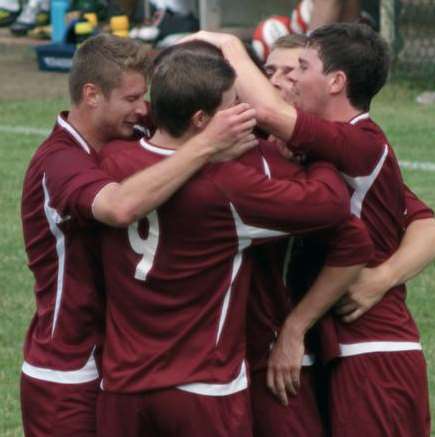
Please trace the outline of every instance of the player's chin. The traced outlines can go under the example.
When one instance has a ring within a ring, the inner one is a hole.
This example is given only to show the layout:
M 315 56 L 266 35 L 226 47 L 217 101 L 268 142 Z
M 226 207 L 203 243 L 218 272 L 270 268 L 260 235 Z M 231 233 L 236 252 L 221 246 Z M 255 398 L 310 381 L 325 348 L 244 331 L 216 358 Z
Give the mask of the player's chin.
M 123 123 L 118 130 L 118 134 L 120 138 L 127 139 L 133 137 L 134 133 L 134 123 Z
M 281 93 L 281 96 L 284 101 L 290 105 L 297 103 L 297 101 L 296 97 L 294 93 L 290 91 L 285 91 Z

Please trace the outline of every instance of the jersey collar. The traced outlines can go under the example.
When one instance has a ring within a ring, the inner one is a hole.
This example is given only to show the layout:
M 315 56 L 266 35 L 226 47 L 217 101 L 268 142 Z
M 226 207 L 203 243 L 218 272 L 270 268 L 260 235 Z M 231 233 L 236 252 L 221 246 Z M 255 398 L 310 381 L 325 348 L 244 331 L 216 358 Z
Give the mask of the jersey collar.
M 176 150 L 172 149 L 163 148 L 152 144 L 148 142 L 143 138 L 140 141 L 140 145 L 145 149 L 151 152 L 161 155 L 168 156 L 173 154 L 177 151 Z
M 90 147 L 76 129 L 70 124 L 66 121 L 66 117 L 67 113 L 63 112 L 63 113 L 59 114 L 57 118 L 57 122 L 59 126 L 66 130 L 76 141 L 86 152 L 86 153 L 91 154 L 91 149 Z
M 367 119 L 369 118 L 369 114 L 367 111 L 366 113 L 362 113 L 356 116 L 349 121 L 350 124 L 354 125 L 358 123 L 358 122 L 362 120 Z

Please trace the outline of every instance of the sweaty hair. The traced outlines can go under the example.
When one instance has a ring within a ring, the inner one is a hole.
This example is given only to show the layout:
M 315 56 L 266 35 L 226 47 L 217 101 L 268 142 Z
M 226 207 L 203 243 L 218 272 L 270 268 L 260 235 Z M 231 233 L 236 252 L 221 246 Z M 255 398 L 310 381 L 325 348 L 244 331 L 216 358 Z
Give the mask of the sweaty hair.
M 131 39 L 118 37 L 108 34 L 100 34 L 87 40 L 78 48 L 73 58 L 72 68 L 69 77 L 69 90 L 72 103 L 77 105 L 81 102 L 83 87 L 86 83 L 91 83 L 100 87 L 104 95 L 108 97 L 113 89 L 120 85 L 121 77 L 122 73 L 128 71 L 136 71 L 146 76 L 148 65 L 147 51 L 145 46 Z
M 306 46 L 308 39 L 306 35 L 302 34 L 288 34 L 290 35 L 285 35 L 276 40 L 272 46 L 272 51 L 275 49 L 290 49 L 303 48 Z
M 337 23 L 320 27 L 312 32 L 308 37 L 308 47 L 316 49 L 323 64 L 323 73 L 329 73 L 335 71 L 343 71 L 347 77 L 347 95 L 352 105 L 360 110 L 368 110 L 372 99 L 384 85 L 387 79 L 390 63 L 389 49 L 385 41 L 374 31 L 366 25 L 351 23 Z
M 156 127 L 164 130 L 174 137 L 181 137 L 189 128 L 192 116 L 200 110 L 212 116 L 221 103 L 223 94 L 233 86 L 235 79 L 235 71 L 224 58 L 220 50 L 208 43 L 201 41 L 192 41 L 167 48 L 160 53 L 155 59 L 152 70 L 150 99 L 151 97 L 151 115 Z

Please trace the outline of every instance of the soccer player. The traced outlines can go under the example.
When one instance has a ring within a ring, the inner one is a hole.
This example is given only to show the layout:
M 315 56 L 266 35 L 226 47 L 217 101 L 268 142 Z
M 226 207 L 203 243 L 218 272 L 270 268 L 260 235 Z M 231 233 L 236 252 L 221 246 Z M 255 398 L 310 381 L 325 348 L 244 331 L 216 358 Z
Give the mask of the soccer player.
M 50 135 L 37 150 L 31 161 L 25 177 L 22 199 L 22 218 L 25 244 L 29 265 L 35 279 L 36 310 L 25 341 L 21 381 L 21 396 L 24 431 L 27 436 L 90 436 L 96 433 L 96 396 L 99 380 L 98 361 L 104 330 L 104 294 L 101 286 L 102 276 L 98 266 L 96 234 L 99 222 L 117 226 L 125 226 L 146 214 L 167 198 L 199 168 L 235 142 L 240 137 L 244 148 L 255 145 L 248 134 L 255 122 L 253 112 L 242 105 L 218 114 L 199 135 L 190 139 L 181 150 L 169 159 L 134 175 L 119 184 L 97 167 L 96 156 L 106 142 L 115 138 L 129 138 L 133 133 L 133 127 L 145 114 L 144 94 L 146 90 L 145 75 L 147 59 L 143 48 L 132 41 L 107 35 L 100 35 L 85 42 L 76 52 L 69 80 L 72 107 L 70 111 L 61 113 Z
M 239 41 L 234 37 L 221 34 L 201 33 L 196 36 L 218 45 L 238 72 L 237 88 L 242 101 L 248 101 L 256 108 L 259 124 L 286 142 L 294 152 L 304 152 L 309 158 L 328 159 L 336 165 L 352 188 L 351 211 L 366 223 L 375 245 L 375 257 L 371 265 L 376 266 L 390 258 L 399 246 L 409 219 L 406 209 L 409 194 L 403 182 L 394 153 L 381 129 L 371 120 L 368 111 L 372 99 L 383 86 L 387 78 L 389 63 L 387 48 L 381 38 L 367 27 L 353 24 L 336 24 L 316 29 L 308 38 L 308 45 L 300 57 L 298 69 L 292 74 L 298 110 L 284 102 L 250 61 Z M 401 274 L 392 278 L 388 291 L 381 300 L 352 324 L 336 323 L 340 357 L 331 370 L 331 408 L 332 434 L 336 436 L 362 435 L 385 436 L 428 436 L 430 427 L 426 367 L 417 328 L 406 306 L 404 281 L 417 272 L 434 257 L 432 239 L 434 228 L 431 212 L 427 210 L 419 218 L 425 217 L 430 242 L 411 252 L 419 256 L 413 257 L 402 251 L 394 263 L 404 268 Z M 287 319 L 273 354 L 275 361 L 271 368 L 274 381 L 283 379 L 286 386 L 293 387 L 293 369 L 299 365 L 300 357 L 292 351 L 301 343 L 305 329 L 303 314 L 294 310 Z M 277 392 L 276 382 L 272 382 L 271 387 Z M 347 312 L 346 306 L 340 311 Z
M 287 316 L 301 297 L 291 286 L 287 286 L 288 265 L 290 256 L 294 250 L 294 237 L 290 239 L 255 248 L 253 260 L 253 273 L 248 303 L 247 328 L 247 355 L 251 373 L 250 391 L 253 414 L 253 428 L 255 437 L 275 435 L 280 436 L 323 436 L 325 432 L 319 411 L 314 385 L 315 375 L 313 366 L 315 358 L 312 341 L 305 341 L 305 351 L 302 361 L 302 368 L 298 385 L 298 392 L 288 396 L 284 387 L 281 394 L 286 405 L 282 405 L 267 387 L 267 366 L 271 348 Z M 289 77 L 292 71 L 298 67 L 298 58 L 306 43 L 305 35 L 294 34 L 285 36 L 276 41 L 265 63 L 264 70 L 272 85 L 277 89 L 284 100 L 291 104 L 293 100 L 292 88 L 293 84 Z M 285 143 L 280 150 L 286 151 Z
M 235 161 L 211 165 L 205 168 L 155 211 L 126 229 L 105 228 L 102 235 L 102 250 L 108 302 L 106 339 L 103 360 L 103 392 L 98 404 L 98 428 L 101 436 L 251 436 L 244 339 L 246 303 L 250 280 L 251 258 L 246 248 L 287 234 L 321 230 L 342 223 L 335 231 L 337 236 L 328 258 L 329 264 L 324 273 L 325 287 L 313 288 L 316 303 L 308 302 L 312 314 L 324 311 L 338 298 L 345 286 L 370 256 L 371 244 L 359 222 L 342 213 L 348 206 L 340 177 L 331 166 L 318 163 L 306 170 L 283 159 L 275 149 L 263 145 Z M 202 130 L 215 110 L 230 107 L 236 102 L 234 71 L 216 49 L 197 42 L 170 48 L 162 52 L 157 59 L 151 84 L 151 111 L 158 130 L 150 141 L 142 140 L 138 143 L 115 142 L 102 151 L 102 167 L 117 180 L 123 179 L 141 167 L 164 161 L 195 133 Z M 349 257 L 356 262 L 349 266 Z

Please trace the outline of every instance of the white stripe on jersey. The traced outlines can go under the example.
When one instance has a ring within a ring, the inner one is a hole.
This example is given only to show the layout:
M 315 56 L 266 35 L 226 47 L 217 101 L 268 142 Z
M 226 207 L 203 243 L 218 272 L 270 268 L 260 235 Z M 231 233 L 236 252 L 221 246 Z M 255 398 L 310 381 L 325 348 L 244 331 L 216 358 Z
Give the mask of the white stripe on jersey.
M 187 384 L 176 387 L 181 390 L 197 394 L 209 396 L 227 396 L 241 391 L 247 389 L 248 385 L 247 370 L 245 361 L 243 361 L 241 367 L 240 371 L 237 377 L 233 380 L 228 383 L 224 384 L 196 383 Z
M 388 155 L 388 147 L 386 144 L 384 147 L 384 151 L 381 157 L 373 170 L 370 174 L 366 176 L 354 177 L 342 173 L 343 178 L 344 178 L 348 185 L 354 189 L 354 191 L 351 197 L 351 212 L 359 218 L 361 217 L 362 205 L 365 198 L 368 192 L 372 186 L 380 172 L 386 159 Z
M 22 372 L 28 376 L 36 379 L 55 383 L 70 384 L 79 384 L 89 382 L 97 379 L 99 375 L 94 357 L 94 353 L 95 347 L 94 347 L 88 360 L 82 369 L 67 371 L 63 371 L 33 366 L 25 361 L 22 366 Z
M 54 336 L 55 329 L 57 322 L 60 307 L 62 299 L 64 278 L 65 256 L 65 236 L 57 225 L 63 221 L 63 219 L 55 209 L 50 206 L 50 197 L 46 183 L 46 176 L 44 172 L 43 177 L 42 184 L 44 195 L 44 210 L 49 226 L 51 232 L 55 238 L 56 242 L 56 250 L 58 261 L 58 263 L 56 293 L 54 313 L 53 318 L 51 335 Z
M 232 268 L 230 284 L 228 288 L 222 305 L 221 314 L 219 321 L 217 334 L 216 339 L 216 346 L 219 342 L 222 331 L 227 315 L 230 298 L 231 296 L 232 286 L 237 275 L 240 269 L 242 262 L 242 253 L 238 252 L 235 256 L 233 261 Z
M 222 305 L 221 314 L 218 325 L 216 344 L 218 344 L 226 318 L 233 284 L 238 273 L 242 262 L 242 254 L 243 250 L 250 246 L 253 239 L 268 238 L 286 235 L 289 233 L 280 231 L 257 227 L 245 224 L 240 217 L 232 203 L 230 203 L 230 206 L 233 217 L 238 240 L 238 252 L 233 259 L 231 280 Z
M 391 341 L 369 341 L 371 342 L 366 342 L 347 344 L 339 344 L 341 358 L 342 357 L 353 356 L 363 354 L 379 352 L 398 352 L 403 351 L 422 350 L 421 344 L 417 342 Z
M 262 156 L 262 160 L 263 168 L 264 172 L 268 179 L 271 179 L 271 173 L 270 168 L 265 158 L 263 157 Z
M 71 125 L 66 121 L 60 115 L 57 117 L 57 121 L 59 125 L 70 133 L 73 137 L 88 154 L 92 153 L 89 146 L 79 133 L 75 130 L 73 126 Z

